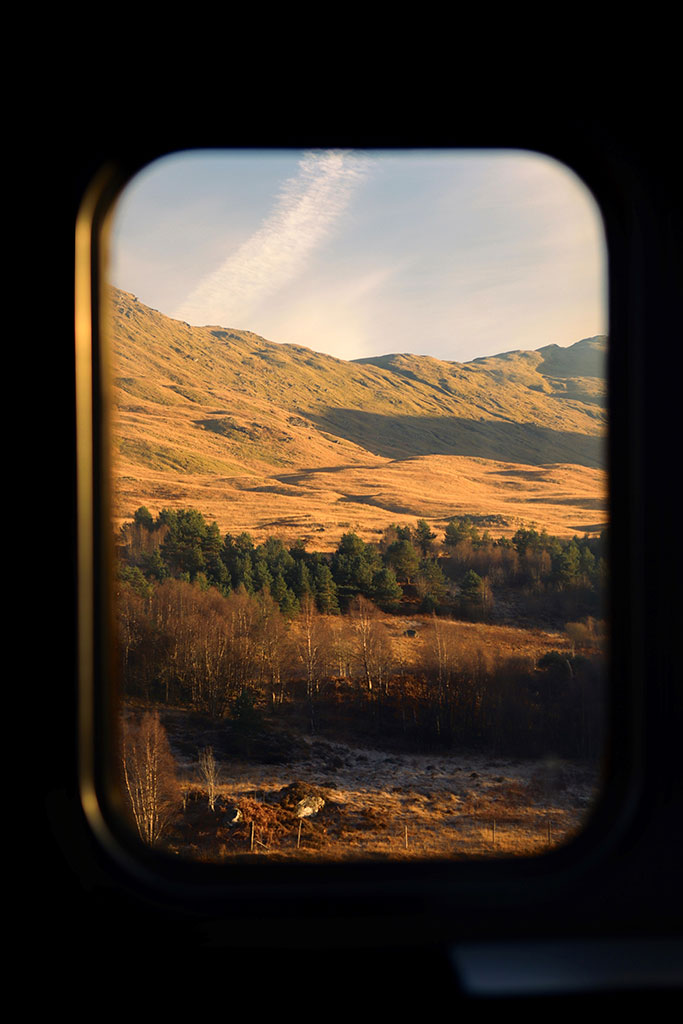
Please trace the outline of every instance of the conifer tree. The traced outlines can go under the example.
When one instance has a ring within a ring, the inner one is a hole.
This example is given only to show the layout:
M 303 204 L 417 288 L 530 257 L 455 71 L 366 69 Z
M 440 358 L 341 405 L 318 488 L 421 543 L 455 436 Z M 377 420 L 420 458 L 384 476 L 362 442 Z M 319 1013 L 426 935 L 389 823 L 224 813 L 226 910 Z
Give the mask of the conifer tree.
M 339 611 L 339 606 L 337 594 L 337 588 L 332 575 L 331 569 L 326 563 L 322 562 L 316 567 L 314 577 L 316 601 L 319 609 L 323 614 L 337 614 Z
M 292 574 L 293 578 L 292 589 L 300 603 L 305 595 L 313 595 L 313 584 L 310 573 L 305 561 L 302 559 L 297 562 Z
M 420 519 L 414 532 L 413 539 L 414 543 L 421 552 L 424 558 L 432 551 L 432 541 L 436 538 L 436 534 L 432 532 L 425 519 Z
M 392 568 L 386 566 L 374 575 L 371 596 L 373 601 L 385 609 L 391 609 L 395 608 L 403 596 L 403 591 Z
M 393 569 L 398 580 L 410 584 L 414 578 L 419 568 L 419 556 L 412 542 L 407 540 L 398 540 L 387 549 L 385 558 L 388 566 Z

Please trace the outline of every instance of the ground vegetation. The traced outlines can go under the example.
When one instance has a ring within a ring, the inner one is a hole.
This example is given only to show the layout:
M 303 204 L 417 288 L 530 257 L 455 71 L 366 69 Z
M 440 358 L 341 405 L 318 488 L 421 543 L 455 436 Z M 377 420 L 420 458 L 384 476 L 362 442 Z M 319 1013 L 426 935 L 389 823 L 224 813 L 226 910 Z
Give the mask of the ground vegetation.
M 349 529 L 333 553 L 310 551 L 305 543 L 288 545 L 275 536 L 257 545 L 249 534 L 223 535 L 197 511 L 151 513 L 140 507 L 119 534 L 115 608 L 122 719 L 123 786 L 140 839 L 151 845 L 166 844 L 198 858 L 222 856 L 256 842 L 245 821 L 259 822 L 271 853 L 285 835 L 292 839 L 292 810 L 253 793 L 239 804 L 219 781 L 234 778 L 236 764 L 285 765 L 310 756 L 311 743 L 384 752 L 385 757 L 556 759 L 597 773 L 604 742 L 606 628 L 600 613 L 607 537 L 559 539 L 530 528 L 496 540 L 469 519 L 453 517 L 441 542 L 425 524 L 392 526 L 372 545 Z M 318 853 L 330 852 L 315 821 L 332 820 L 336 801 L 329 799 L 306 819 L 306 835 L 318 834 Z M 207 823 L 223 822 L 209 841 L 187 832 L 190 818 Z M 362 820 L 373 834 L 378 832 L 378 809 Z M 153 749 L 160 759 L 159 783 L 150 768 Z M 161 721 L 184 723 L 167 737 Z M 184 789 L 173 782 L 186 764 Z M 435 840 L 432 853 L 444 853 Z

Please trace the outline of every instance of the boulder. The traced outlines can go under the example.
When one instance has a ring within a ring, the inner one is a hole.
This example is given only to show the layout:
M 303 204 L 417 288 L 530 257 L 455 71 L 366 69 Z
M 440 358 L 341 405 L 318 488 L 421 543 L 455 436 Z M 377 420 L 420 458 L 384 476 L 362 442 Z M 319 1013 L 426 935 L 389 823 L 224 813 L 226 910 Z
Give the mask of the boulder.
M 324 806 L 325 802 L 322 797 L 312 794 L 298 801 L 294 809 L 296 817 L 301 818 L 311 816 L 317 814 L 320 809 Z
M 281 789 L 279 795 L 279 801 L 282 806 L 291 811 L 299 818 L 307 817 L 317 814 L 325 804 L 325 800 L 321 791 L 317 786 L 297 781 Z
M 232 805 L 228 805 L 221 809 L 223 813 L 223 820 L 224 824 L 231 826 L 238 824 L 242 819 L 242 811 L 237 807 Z

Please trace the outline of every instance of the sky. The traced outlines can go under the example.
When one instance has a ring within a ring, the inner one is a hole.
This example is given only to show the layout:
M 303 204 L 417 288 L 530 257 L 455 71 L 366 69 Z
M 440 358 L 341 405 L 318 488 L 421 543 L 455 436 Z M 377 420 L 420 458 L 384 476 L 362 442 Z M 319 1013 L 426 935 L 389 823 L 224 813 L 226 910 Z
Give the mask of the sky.
M 571 170 L 546 155 L 519 150 L 289 151 L 196 150 L 167 156 L 149 165 L 128 184 L 113 212 L 108 277 L 112 283 L 158 311 L 196 326 L 209 325 L 251 331 L 274 342 L 294 343 L 347 360 L 397 352 L 429 355 L 457 362 L 517 349 L 536 349 L 548 344 L 566 346 L 607 331 L 607 256 L 601 216 L 590 191 Z

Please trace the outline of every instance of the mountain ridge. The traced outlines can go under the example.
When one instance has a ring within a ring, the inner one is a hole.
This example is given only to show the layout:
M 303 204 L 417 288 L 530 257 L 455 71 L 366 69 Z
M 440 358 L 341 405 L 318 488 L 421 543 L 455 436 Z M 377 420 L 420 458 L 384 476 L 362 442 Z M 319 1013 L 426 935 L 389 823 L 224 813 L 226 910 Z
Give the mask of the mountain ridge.
M 605 390 L 603 377 L 595 373 L 605 356 L 606 339 L 598 335 L 563 349 L 552 344 L 534 352 L 519 350 L 459 363 L 418 355 L 394 353 L 347 361 L 299 345 L 272 342 L 252 332 L 213 325 L 194 327 L 147 307 L 131 294 L 112 288 L 110 330 L 113 369 L 112 388 L 116 516 L 126 518 L 140 504 L 178 504 L 192 494 L 195 506 L 210 493 L 216 506 L 216 488 L 224 495 L 223 505 L 244 497 L 246 486 L 283 488 L 275 477 L 302 471 L 311 486 L 326 473 L 340 486 L 343 476 L 369 464 L 389 478 L 389 465 L 416 460 L 467 459 L 526 466 L 575 466 L 604 476 Z M 394 495 L 385 509 L 417 506 Z M 334 499 L 348 504 L 350 495 L 344 486 Z M 358 508 L 368 509 L 367 493 Z

